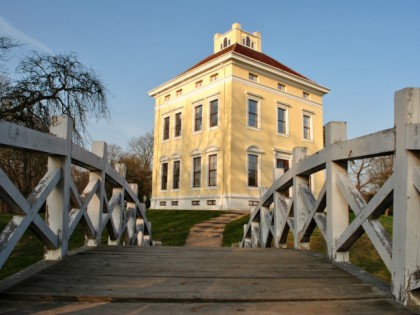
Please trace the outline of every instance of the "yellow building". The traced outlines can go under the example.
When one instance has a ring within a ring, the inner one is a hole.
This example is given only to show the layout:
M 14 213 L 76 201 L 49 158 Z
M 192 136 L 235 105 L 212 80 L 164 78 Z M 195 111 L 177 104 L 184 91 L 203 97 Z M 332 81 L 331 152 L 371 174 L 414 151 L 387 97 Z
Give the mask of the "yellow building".
M 261 49 L 261 36 L 259 32 L 249 33 L 242 30 L 240 24 L 235 23 L 229 32 L 214 35 L 214 53 L 175 78 L 150 91 L 149 95 L 155 98 L 154 148 L 152 200 L 151 207 L 155 209 L 183 209 L 248 210 L 258 202 L 262 188 L 269 187 L 282 169 L 291 166 L 293 147 L 306 146 L 309 155 L 323 148 L 323 125 L 322 98 L 329 90 L 263 53 Z M 311 182 L 316 194 L 322 178 L 315 178 Z

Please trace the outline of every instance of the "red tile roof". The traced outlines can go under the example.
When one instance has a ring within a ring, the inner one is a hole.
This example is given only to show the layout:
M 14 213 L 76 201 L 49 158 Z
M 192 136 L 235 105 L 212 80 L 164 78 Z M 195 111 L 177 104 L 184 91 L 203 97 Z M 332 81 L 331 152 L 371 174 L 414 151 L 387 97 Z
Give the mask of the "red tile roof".
M 184 72 L 185 73 L 196 68 L 225 54 L 229 52 L 233 52 L 255 60 L 278 69 L 284 71 L 302 78 L 307 80 L 311 80 L 299 73 L 281 63 L 267 55 L 237 43 L 236 43 L 220 51 L 209 56 L 198 63 Z

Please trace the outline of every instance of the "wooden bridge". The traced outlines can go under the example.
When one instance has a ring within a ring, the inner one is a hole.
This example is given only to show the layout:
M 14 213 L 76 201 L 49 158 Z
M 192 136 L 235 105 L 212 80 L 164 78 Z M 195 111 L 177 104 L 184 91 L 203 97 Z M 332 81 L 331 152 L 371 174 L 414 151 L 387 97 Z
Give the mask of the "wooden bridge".
M 319 257 L 308 251 L 249 248 L 143 247 L 106 246 L 93 248 L 65 258 L 63 261 L 36 273 L 31 277 L 2 293 L 0 301 L 0 313 L 13 314 L 41 313 L 57 314 L 254 314 L 416 314 L 411 310 L 404 308 L 394 301 L 391 294 L 364 282 L 331 263 L 324 257 Z
M 151 228 L 144 209 L 130 185 L 125 181 L 123 167 L 114 170 L 106 161 L 106 144 L 94 142 L 92 154 L 71 143 L 71 121 L 61 119 L 52 133 L 62 139 L 0 121 L 0 145 L 48 154 L 48 171 L 37 187 L 26 199 L 4 172 L 0 170 L 0 198 L 13 210 L 13 218 L 0 235 L 0 267 L 4 263 L 26 229 L 31 228 L 46 246 L 45 260 L 0 284 L 0 313 L 75 313 L 180 314 L 197 313 L 220 314 L 235 313 L 260 314 L 416 314 L 405 306 L 419 306 L 420 272 L 420 195 L 420 89 L 408 88 L 395 93 L 395 128 L 351 140 L 346 139 L 345 123 L 327 123 L 325 149 L 307 158 L 304 148 L 295 148 L 293 155 L 293 166 L 265 192 L 259 204 L 251 213 L 250 221 L 245 227 L 242 248 L 222 248 L 216 249 L 142 246 L 152 245 Z M 394 173 L 368 204 L 353 186 L 347 175 L 347 161 L 383 155 L 394 155 Z M 367 276 L 360 276 L 349 263 L 349 248 L 365 232 L 392 274 L 391 288 L 386 288 Z M 84 226 L 87 247 L 68 256 L 68 241 L 79 221 Z M 327 243 L 328 258 L 310 252 L 310 237 L 317 226 Z M 89 184 L 80 195 L 71 176 L 72 164 L 89 170 Z M 387 234 L 377 219 L 391 204 L 395 209 L 392 238 Z M 309 188 L 309 177 L 316 172 L 324 172 L 325 184 L 318 196 L 314 196 Z M 257 247 L 285 247 L 289 230 L 294 236 L 294 249 L 270 249 Z M 108 230 L 110 246 L 99 246 L 104 229 Z M 44 203 L 46 210 L 45 222 L 38 213 Z M 355 219 L 349 223 L 349 209 L 355 213 Z M 110 197 L 106 192 L 106 183 L 113 187 Z M 293 197 L 286 197 L 285 191 L 291 188 Z

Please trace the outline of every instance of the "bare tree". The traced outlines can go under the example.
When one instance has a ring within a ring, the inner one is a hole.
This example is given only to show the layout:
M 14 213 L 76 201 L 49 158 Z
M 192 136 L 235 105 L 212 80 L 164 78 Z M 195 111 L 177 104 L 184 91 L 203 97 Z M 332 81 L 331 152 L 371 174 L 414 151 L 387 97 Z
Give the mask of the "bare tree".
M 371 162 L 371 166 L 368 171 L 368 177 L 372 179 L 372 183 L 374 191 L 378 191 L 393 173 L 393 156 L 383 156 L 381 157 L 377 157 L 373 158 Z
M 366 159 L 351 161 L 349 164 L 349 174 L 357 189 L 362 195 L 368 201 L 382 186 L 386 181 L 392 174 L 393 168 L 393 156 L 382 156 L 380 157 L 370 158 Z
M 138 194 L 140 201 L 144 196 L 149 197 L 151 194 L 152 182 L 151 184 L 152 176 L 151 169 L 144 168 L 140 159 L 135 154 L 125 153 L 120 156 L 119 162 L 125 164 L 127 168 L 127 181 L 132 183 L 136 183 L 138 186 Z
M 128 144 L 128 153 L 124 155 L 120 158 L 120 162 L 127 164 L 127 173 L 128 179 L 137 183 L 139 187 L 139 196 L 141 197 L 145 196 L 149 197 L 151 195 L 152 181 L 153 144 L 154 138 L 153 132 L 148 132 L 141 136 L 132 138 Z
M 123 151 L 121 147 L 119 145 L 115 144 L 110 144 L 107 146 L 108 158 L 108 163 L 112 165 L 114 167 L 116 162 L 119 162 L 120 157 L 123 155 Z
M 77 58 L 76 54 L 51 55 L 35 53 L 25 58 L 19 65 L 17 69 L 20 78 L 2 88 L 2 93 L 0 101 L 0 119 L 17 122 L 29 127 L 40 130 L 47 131 L 52 124 L 52 115 L 69 115 L 74 121 L 75 127 L 74 141 L 83 142 L 84 137 L 88 135 L 86 127 L 89 118 L 109 118 L 109 109 L 107 105 L 107 90 L 102 82 L 92 69 L 86 68 Z
M 132 138 L 128 144 L 129 153 L 130 152 L 136 155 L 140 161 L 142 168 L 147 169 L 151 169 L 153 158 L 153 153 L 154 137 L 153 132 L 147 132 L 146 134 L 141 136 Z
M 19 42 L 14 40 L 9 37 L 5 36 L 0 36 L 0 62 L 4 62 L 8 61 L 11 52 L 13 48 L 15 48 L 21 46 Z M 7 73 L 7 69 L 5 65 L 4 64 L 0 64 L 0 73 L 4 73 L 3 74 Z
M 371 159 L 364 159 L 360 160 L 350 161 L 348 165 L 349 167 L 349 173 L 354 183 L 356 188 L 362 195 L 365 199 L 369 199 L 372 193 L 370 189 L 371 189 L 372 179 L 368 175 L 368 171 L 370 167 Z
M 89 118 L 106 119 L 110 116 L 107 101 L 107 91 L 103 83 L 92 69 L 85 67 L 78 59 L 75 53 L 56 55 L 34 53 L 23 58 L 16 70 L 14 80 L 3 71 L 7 60 L 11 50 L 20 44 L 8 38 L 0 35 L 0 119 L 14 122 L 35 129 L 48 132 L 54 122 L 52 117 L 65 114 L 72 118 L 74 122 L 74 129 L 73 140 L 83 144 L 88 134 L 86 127 Z M 0 147 L 0 167 L 5 170 L 9 177 L 19 188 L 23 194 L 27 195 L 39 181 L 45 172 L 46 162 L 46 157 Z M 85 181 L 86 174 L 75 169 L 74 173 L 81 182 Z

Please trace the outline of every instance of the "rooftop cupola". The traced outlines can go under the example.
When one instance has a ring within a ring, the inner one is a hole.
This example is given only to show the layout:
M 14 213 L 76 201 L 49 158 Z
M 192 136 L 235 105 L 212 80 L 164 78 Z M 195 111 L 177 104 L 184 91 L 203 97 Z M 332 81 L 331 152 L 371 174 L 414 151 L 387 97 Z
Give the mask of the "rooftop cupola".
M 241 25 L 238 23 L 234 23 L 231 30 L 223 34 L 216 33 L 214 36 L 214 53 L 215 53 L 227 47 L 236 43 L 246 46 L 257 51 L 262 52 L 261 41 L 261 33 L 259 32 L 249 33 L 241 29 Z

